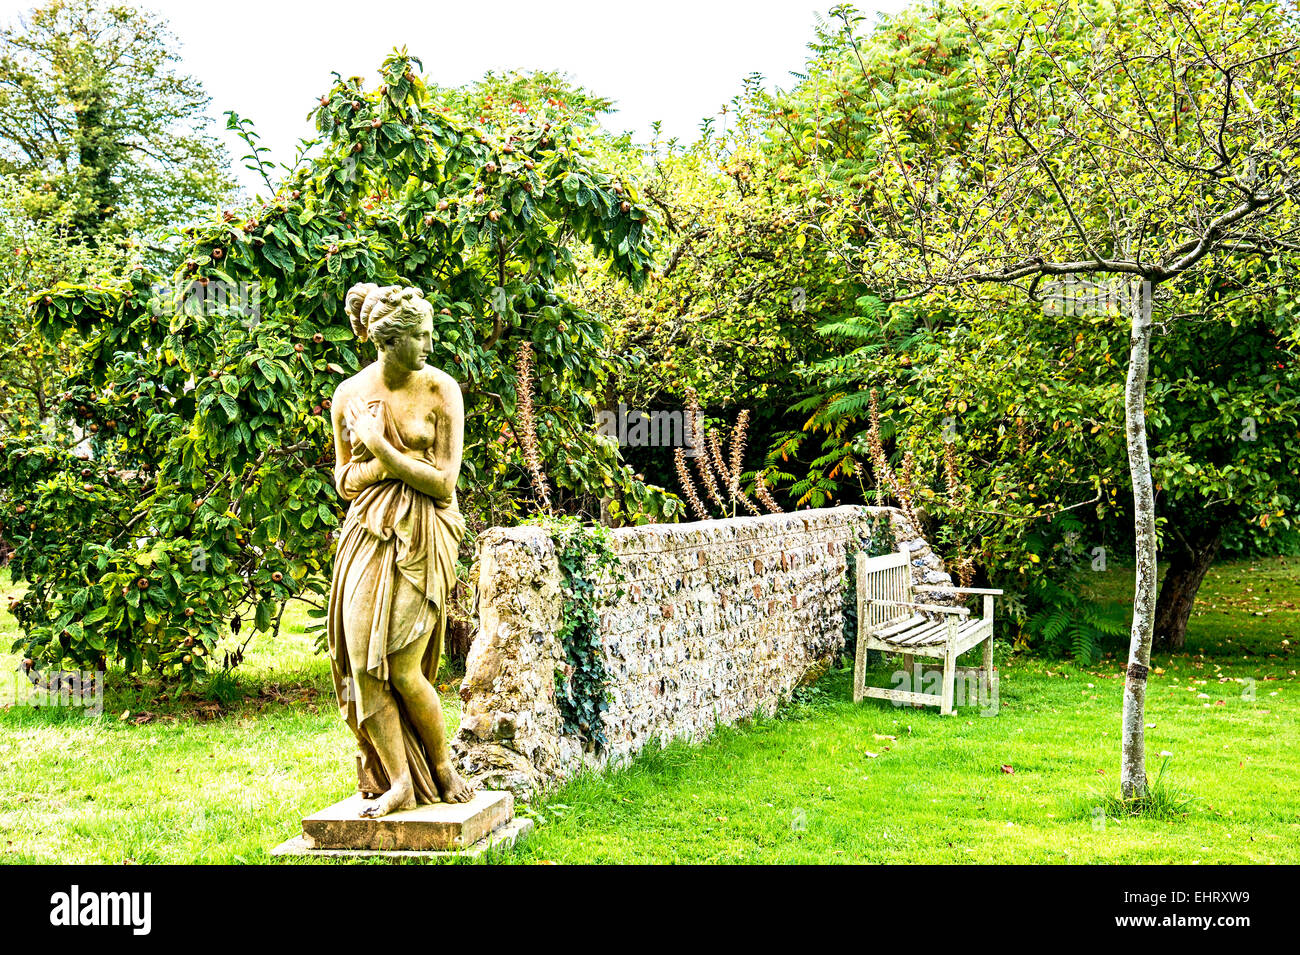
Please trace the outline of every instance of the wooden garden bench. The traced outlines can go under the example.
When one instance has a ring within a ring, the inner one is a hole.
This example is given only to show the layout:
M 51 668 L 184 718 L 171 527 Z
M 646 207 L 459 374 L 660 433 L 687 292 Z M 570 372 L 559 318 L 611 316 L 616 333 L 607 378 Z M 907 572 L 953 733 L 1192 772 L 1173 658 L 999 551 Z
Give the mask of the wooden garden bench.
M 955 673 L 979 673 L 981 668 L 956 667 L 957 657 L 983 642 L 983 676 L 985 693 L 991 693 L 992 671 L 993 597 L 1002 594 L 1002 590 L 941 587 L 913 587 L 908 554 L 895 553 L 877 557 L 857 556 L 857 583 L 858 629 L 854 677 L 854 702 L 859 702 L 866 696 L 914 704 L 939 706 L 942 715 L 953 715 Z M 914 669 L 913 657 L 933 657 L 943 659 L 942 693 L 922 693 L 917 685 L 913 689 L 865 687 L 866 654 L 869 649 L 904 654 L 904 668 L 911 679 L 920 672 Z M 974 618 L 966 607 L 914 602 L 914 591 L 932 591 L 948 595 L 983 595 L 983 616 Z

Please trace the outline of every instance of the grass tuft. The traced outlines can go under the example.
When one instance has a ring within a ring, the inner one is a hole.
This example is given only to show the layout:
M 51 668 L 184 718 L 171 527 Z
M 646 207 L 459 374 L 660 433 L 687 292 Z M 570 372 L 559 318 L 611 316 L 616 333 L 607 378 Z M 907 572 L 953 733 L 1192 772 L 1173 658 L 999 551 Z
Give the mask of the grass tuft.
M 1166 779 L 1165 774 L 1171 757 L 1165 757 L 1155 780 L 1148 782 L 1145 792 L 1126 798 L 1119 792 L 1112 791 L 1097 793 L 1091 804 L 1100 807 L 1108 818 L 1140 817 L 1157 820 L 1174 821 L 1183 820 L 1196 809 L 1201 800 L 1189 790 Z

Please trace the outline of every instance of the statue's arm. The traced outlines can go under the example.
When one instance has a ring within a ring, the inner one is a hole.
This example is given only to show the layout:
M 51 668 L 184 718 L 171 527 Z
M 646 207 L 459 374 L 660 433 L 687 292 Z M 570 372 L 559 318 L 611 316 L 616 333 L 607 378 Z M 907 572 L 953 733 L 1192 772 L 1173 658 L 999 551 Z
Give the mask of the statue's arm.
M 336 458 L 334 472 L 336 490 L 344 500 L 352 500 L 368 486 L 393 477 L 381 460 L 375 457 L 361 462 L 353 459 L 350 441 L 346 436 L 346 424 L 344 402 L 346 396 L 341 385 L 336 391 L 331 410 L 331 420 L 333 428 Z
M 439 501 L 441 507 L 454 502 L 463 457 L 465 420 L 463 394 L 459 383 L 447 375 L 439 375 L 444 400 L 445 418 L 440 421 L 434 451 L 435 458 L 447 475 L 448 487 L 447 502 Z
M 336 478 L 336 486 L 344 500 L 352 500 L 365 488 L 393 477 L 380 460 L 374 458 L 364 461 L 351 461 L 344 470 L 341 481 Z

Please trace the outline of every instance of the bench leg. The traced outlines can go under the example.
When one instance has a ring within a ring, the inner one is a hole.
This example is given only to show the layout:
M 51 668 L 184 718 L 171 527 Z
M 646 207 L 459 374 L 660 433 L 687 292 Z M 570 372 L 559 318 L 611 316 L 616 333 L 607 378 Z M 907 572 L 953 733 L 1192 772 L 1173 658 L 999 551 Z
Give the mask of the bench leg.
M 924 684 L 924 666 L 918 667 L 916 663 L 916 657 L 912 654 L 904 653 L 902 659 L 903 670 L 907 675 L 907 685 L 914 692 L 920 693 Z M 914 702 L 912 707 L 917 708 L 924 704 Z
M 991 633 L 984 643 L 983 650 L 983 671 L 984 689 L 986 700 L 990 698 L 992 693 L 993 659 L 993 641 Z
M 956 656 L 952 642 L 949 642 L 944 658 L 944 665 L 942 681 L 941 715 L 955 715 L 953 704 L 954 700 L 954 688 L 956 665 Z
M 855 657 L 853 699 L 855 703 L 860 703 L 864 697 L 866 658 L 867 651 L 861 634 L 859 634 L 856 644 Z

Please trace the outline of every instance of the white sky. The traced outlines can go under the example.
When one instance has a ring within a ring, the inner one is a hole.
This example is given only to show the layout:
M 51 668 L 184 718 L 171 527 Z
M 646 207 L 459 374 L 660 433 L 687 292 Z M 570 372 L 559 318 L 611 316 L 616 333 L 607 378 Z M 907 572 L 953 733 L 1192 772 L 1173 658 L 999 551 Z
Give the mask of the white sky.
M 793 84 L 789 71 L 803 68 L 815 25 L 814 10 L 825 16 L 835 0 L 662 0 L 652 3 L 580 0 L 366 0 L 303 2 L 276 0 L 143 0 L 135 4 L 163 14 L 179 42 L 183 69 L 203 82 L 212 99 L 211 112 L 225 138 L 223 111 L 233 109 L 254 122 L 274 161 L 289 162 L 299 138 L 313 134 L 305 115 L 331 84 L 331 72 L 365 76 L 370 85 L 383 58 L 396 45 L 423 59 L 426 78 L 445 86 L 473 81 L 489 69 L 548 69 L 566 72 L 578 84 L 615 101 L 619 111 L 606 119 L 611 128 L 632 130 L 637 141 L 649 140 L 651 121 L 662 120 L 664 136 L 693 141 L 700 123 L 740 91 L 743 76 L 759 71 L 769 88 Z M 0 20 L 8 23 L 37 4 L 30 0 L 0 0 Z M 902 8 L 904 0 L 858 0 L 862 13 Z M 243 151 L 238 141 L 226 138 L 235 164 Z M 244 183 L 252 188 L 254 176 L 240 169 Z

